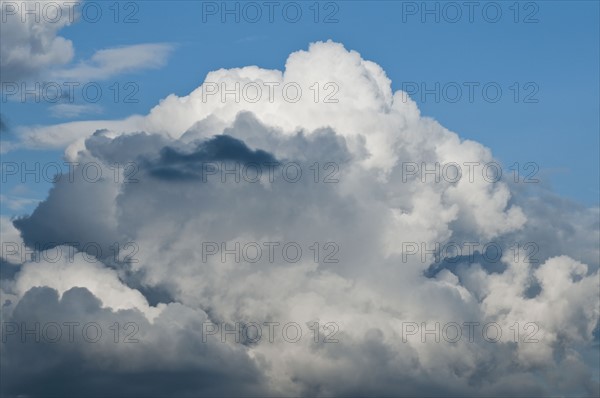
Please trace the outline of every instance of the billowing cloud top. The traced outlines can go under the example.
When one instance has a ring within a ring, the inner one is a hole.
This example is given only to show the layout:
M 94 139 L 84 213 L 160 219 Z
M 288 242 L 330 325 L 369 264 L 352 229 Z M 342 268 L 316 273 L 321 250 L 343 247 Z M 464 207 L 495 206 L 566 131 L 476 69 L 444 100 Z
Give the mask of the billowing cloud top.
M 47 198 L 30 216 L 2 223 L 9 239 L 51 249 L 34 261 L 20 261 L 15 248 L 3 261 L 3 269 L 17 269 L 2 283 L 5 319 L 11 322 L 96 322 L 102 325 L 136 323 L 139 343 L 130 345 L 105 342 L 48 346 L 53 359 L 41 359 L 42 348 L 7 341 L 2 358 L 3 392 L 14 394 L 109 393 L 119 385 L 121 395 L 400 395 L 483 395 L 599 394 L 592 352 L 597 358 L 598 284 L 597 209 L 585 209 L 553 199 L 536 200 L 520 194 L 507 179 L 491 180 L 481 169 L 495 161 L 488 147 L 466 140 L 419 113 L 417 105 L 402 92 L 394 92 L 382 68 L 335 42 L 320 42 L 289 56 L 284 72 L 251 67 L 210 72 L 202 85 L 185 97 L 168 96 L 145 116 L 134 115 L 124 120 L 79 122 L 23 131 L 25 143 L 66 147 L 66 159 L 79 163 L 71 179 L 59 178 Z M 263 338 L 221 342 L 219 332 L 206 341 L 207 324 L 218 326 L 254 322 L 263 325 Z M 264 322 L 297 323 L 304 336 L 294 343 L 279 337 L 270 342 Z M 475 242 L 475 253 L 439 260 L 424 251 L 459 243 Z M 450 164 L 462 165 L 462 178 L 436 178 L 420 173 Z M 56 384 L 37 391 L 32 378 L 56 377 Z M 491 325 L 503 335 L 497 338 L 481 339 L 483 325 Z M 502 253 L 494 262 L 481 246 L 492 242 Z M 92 180 L 83 170 L 90 164 L 106 178 Z M 462 338 L 455 340 L 454 325 L 467 325 Z M 89 243 L 84 251 L 71 250 L 72 242 Z M 314 338 L 313 323 L 320 322 L 322 336 Z M 82 364 L 72 384 L 73 364 Z M 332 332 L 337 342 L 322 339 Z

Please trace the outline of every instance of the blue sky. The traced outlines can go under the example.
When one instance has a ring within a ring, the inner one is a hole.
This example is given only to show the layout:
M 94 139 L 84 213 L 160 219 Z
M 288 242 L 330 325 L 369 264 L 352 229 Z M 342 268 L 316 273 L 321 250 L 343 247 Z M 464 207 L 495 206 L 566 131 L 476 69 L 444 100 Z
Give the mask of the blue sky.
M 480 8 L 490 2 L 478 3 L 470 23 L 465 7 L 455 24 L 445 19 L 453 18 L 452 10 L 440 2 L 440 21 L 436 23 L 434 15 L 425 15 L 425 22 L 421 21 L 422 2 L 360 1 L 321 2 L 319 20 L 334 11 L 335 23 L 314 23 L 313 2 L 301 2 L 303 14 L 298 23 L 288 23 L 276 8 L 273 23 L 269 23 L 265 13 L 256 24 L 245 21 L 242 15 L 238 24 L 231 15 L 224 24 L 218 15 L 207 15 L 203 23 L 203 3 L 190 1 L 141 1 L 135 10 L 122 1 L 119 20 L 133 11 L 138 23 L 114 23 L 110 2 L 102 3 L 103 16 L 98 23 L 80 22 L 62 29 L 58 34 L 73 41 L 76 54 L 71 65 L 89 58 L 100 49 L 146 43 L 167 43 L 174 48 L 163 67 L 119 74 L 102 82 L 105 94 L 99 102 L 98 114 L 83 114 L 78 117 L 55 117 L 49 110 L 51 104 L 2 101 L 2 114 L 13 133 L 8 137 L 13 140 L 15 127 L 39 124 L 43 125 L 98 118 L 112 119 L 146 113 L 163 98 L 170 94 L 185 95 L 201 84 L 207 72 L 217 69 L 257 65 L 264 68 L 282 69 L 290 52 L 306 48 L 310 42 L 333 39 L 384 67 L 395 91 L 413 83 L 431 88 L 437 84 L 451 90 L 454 83 L 462 88 L 462 97 L 454 103 L 442 96 L 437 103 L 434 96 L 412 95 L 424 115 L 431 116 L 463 138 L 476 140 L 491 148 L 494 154 L 507 168 L 514 163 L 536 162 L 540 169 L 535 177 L 559 194 L 587 205 L 597 205 L 599 200 L 599 47 L 599 3 L 594 1 L 551 1 L 518 3 L 519 15 L 515 14 L 515 2 L 497 2 L 503 14 L 496 23 L 487 22 Z M 22 150 L 2 154 L 4 162 L 60 161 L 62 150 Z M 130 81 L 140 89 L 133 97 L 138 103 L 114 103 L 107 87 L 117 83 L 122 89 Z M 489 83 L 502 88 L 502 94 L 497 102 L 486 101 L 481 87 Z M 30 196 L 43 198 L 50 185 L 43 183 L 28 185 Z M 470 102 L 466 82 L 477 82 Z M 10 180 L 5 186 L 4 193 L 14 188 L 16 181 Z M 2 215 L 14 213 L 2 203 Z M 20 212 L 30 211 L 33 207 L 26 206 Z M 428 2 L 428 7 L 435 7 L 436 2 Z

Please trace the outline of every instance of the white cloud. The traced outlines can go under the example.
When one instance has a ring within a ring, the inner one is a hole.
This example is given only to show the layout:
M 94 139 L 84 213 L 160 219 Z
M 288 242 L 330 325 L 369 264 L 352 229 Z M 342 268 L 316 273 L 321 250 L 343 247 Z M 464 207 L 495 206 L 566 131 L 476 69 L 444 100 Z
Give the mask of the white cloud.
M 72 118 L 79 117 L 83 115 L 95 114 L 102 113 L 103 110 L 101 106 L 94 104 L 57 104 L 59 105 L 54 105 L 50 108 L 50 112 L 54 117 L 65 118 Z
M 0 68 L 2 82 L 16 82 L 32 80 L 43 81 L 70 81 L 83 82 L 105 80 L 120 74 L 147 69 L 155 69 L 164 66 L 168 57 L 173 49 L 173 45 L 166 43 L 150 43 L 136 44 L 98 50 L 88 59 L 82 60 L 73 66 L 69 65 L 76 55 L 73 42 L 59 35 L 60 29 L 78 22 L 81 3 L 41 0 L 33 3 L 0 1 L 1 18 L 0 34 L 2 38 L 0 49 Z
M 17 196 L 0 194 L 0 202 L 7 206 L 10 210 L 17 211 L 21 210 L 27 206 L 41 202 L 37 199 L 19 197 Z
M 142 294 L 138 291 L 127 287 L 120 281 L 116 272 L 107 268 L 98 260 L 84 253 L 74 253 L 73 249 L 66 246 L 58 246 L 49 253 L 44 254 L 38 259 L 28 262 L 23 265 L 14 290 L 20 297 L 34 287 L 49 287 L 57 290 L 60 296 L 66 291 L 74 287 L 82 287 L 87 289 L 102 302 L 102 306 L 115 310 L 130 309 L 137 309 L 144 313 L 149 320 L 153 320 L 160 312 L 160 308 L 150 307 Z
M 96 242 L 105 252 L 93 266 L 82 261 L 29 264 L 2 290 L 13 302 L 6 311 L 20 321 L 37 319 L 36 305 L 45 300 L 52 304 L 45 319 L 71 305 L 75 294 L 86 304 L 97 297 L 104 306 L 88 304 L 89 312 L 103 319 L 119 316 L 118 310 L 136 310 L 146 339 L 141 349 L 108 350 L 101 362 L 123 363 L 129 371 L 145 376 L 143 384 L 160 388 L 162 381 L 146 376 L 168 371 L 173 380 L 186 380 L 190 369 L 204 378 L 232 367 L 222 358 L 238 360 L 230 381 L 214 388 L 182 383 L 169 390 L 184 395 L 211 395 L 232 393 L 227 388 L 239 385 L 238 395 L 312 396 L 325 395 L 451 395 L 480 396 L 595 395 L 599 391 L 591 360 L 583 354 L 594 347 L 593 330 L 599 318 L 596 251 L 597 223 L 580 221 L 588 215 L 598 216 L 598 209 L 577 209 L 548 202 L 545 209 L 513 195 L 509 182 L 488 182 L 480 175 L 456 183 L 404 179 L 402 162 L 493 162 L 492 151 L 477 142 L 467 141 L 430 119 L 421 117 L 414 102 L 403 100 L 403 92 L 393 93 L 383 69 L 338 44 L 327 41 L 290 55 L 283 72 L 252 67 L 210 72 L 204 84 L 186 97 L 169 96 L 144 116 L 133 116 L 124 120 L 76 122 L 24 131 L 26 144 L 68 146 L 66 156 L 83 164 L 94 161 L 112 178 L 115 163 L 135 162 L 135 183 L 107 178 L 91 183 L 77 173 L 74 182 L 60 181 L 29 218 L 15 220 L 25 242 Z M 315 343 L 309 328 L 298 343 L 263 338 L 258 344 L 202 343 L 198 333 L 205 319 L 215 323 L 293 321 L 302 326 L 335 321 L 339 343 Z M 427 274 L 433 261 L 422 261 L 418 254 L 403 262 L 404 242 L 418 242 L 433 247 L 436 242 L 489 242 L 497 240 L 505 252 L 499 263 L 461 261 L 433 275 Z M 199 177 L 205 161 L 269 158 L 301 164 L 304 178 L 292 184 L 277 171 L 272 182 L 222 182 L 220 175 L 205 182 Z M 256 103 L 212 96 L 202 99 L 210 83 L 257 82 L 297 83 L 307 91 L 297 103 L 264 98 Z M 305 250 L 300 262 L 285 261 L 281 252 L 270 262 L 265 255 L 255 263 L 214 256 L 203 258 L 203 242 L 225 242 L 230 249 L 237 242 L 296 242 Z M 466 333 L 458 343 L 422 341 L 420 333 L 404 341 L 403 323 L 434 324 L 479 322 L 478 338 L 470 342 Z M 316 82 L 338 84 L 337 103 L 315 103 L 310 87 Z M 338 244 L 337 263 L 315 262 L 310 247 L 317 241 L 322 254 L 326 241 Z M 312 165 L 338 164 L 337 183 L 314 182 Z M 108 254 L 113 243 L 136 242 L 135 261 L 115 260 Z M 537 343 L 511 342 L 515 321 L 524 335 L 527 322 L 535 323 Z M 539 239 L 539 265 L 522 250 L 516 256 L 510 245 Z M 501 342 L 491 343 L 481 338 L 481 325 L 496 322 L 504 332 Z M 538 228 L 548 222 L 545 213 L 567 212 L 568 216 L 556 220 L 555 233 L 542 234 Z M 93 364 L 95 376 L 131 388 L 120 372 L 107 374 Z M 31 393 L 34 389 L 15 377 L 7 389 L 12 393 Z M 566 232 L 588 237 L 572 245 L 557 246 Z M 42 284 L 58 291 L 31 289 Z M 85 357 L 87 346 L 74 350 Z M 85 286 L 90 292 L 68 290 Z M 30 373 L 27 381 L 44 376 Z M 216 359 L 206 368 L 206 358 Z M 575 261 L 574 253 L 586 254 Z
M 88 60 L 81 61 L 80 63 L 72 67 L 59 70 L 53 73 L 51 77 L 65 81 L 76 81 L 80 82 L 104 80 L 120 74 L 146 69 L 156 69 L 165 65 L 168 57 L 174 46 L 164 43 L 149 43 L 147 44 L 139 44 L 99 50 Z
M 69 16 L 69 9 L 61 2 L 52 2 L 48 0 L 41 0 L 34 3 L 2 1 L 0 5 L 2 22 L 0 26 L 0 35 L 2 39 L 0 47 L 0 67 L 3 82 L 13 82 L 35 76 L 51 67 L 64 65 L 71 61 L 74 55 L 73 42 L 57 34 L 60 29 L 71 24 L 72 20 Z M 36 23 L 36 12 L 26 15 L 26 9 L 36 9 L 40 10 L 48 4 L 57 5 L 60 9 L 61 17 L 54 21 L 53 14 L 49 14 L 49 18 L 40 18 L 41 12 L 37 12 L 38 21 Z
M 4 216 L 0 216 L 0 245 L 2 245 L 2 259 L 12 264 L 20 264 L 24 262 L 24 255 L 21 255 L 21 250 L 24 244 L 17 229 L 13 225 L 10 219 Z

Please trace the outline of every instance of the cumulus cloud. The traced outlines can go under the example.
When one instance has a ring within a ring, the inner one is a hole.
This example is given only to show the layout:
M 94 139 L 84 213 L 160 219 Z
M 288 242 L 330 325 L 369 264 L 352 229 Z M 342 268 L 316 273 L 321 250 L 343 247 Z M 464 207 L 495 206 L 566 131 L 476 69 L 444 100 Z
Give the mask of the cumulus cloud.
M 2 2 L 0 8 L 2 23 L 0 27 L 1 42 L 0 47 L 0 61 L 1 81 L 13 83 L 35 79 L 82 82 L 104 80 L 120 74 L 143 69 L 153 69 L 163 67 L 174 46 L 166 43 L 150 43 L 136 44 L 98 50 L 88 59 L 82 60 L 74 65 L 69 65 L 75 56 L 74 43 L 59 34 L 61 29 L 79 22 L 82 2 L 58 2 L 47 0 L 32 2 Z
M 70 8 L 62 3 L 43 0 L 32 3 L 3 1 L 0 7 L 2 22 L 0 26 L 0 33 L 2 37 L 0 48 L 0 67 L 3 82 L 15 82 L 36 76 L 50 67 L 65 65 L 71 61 L 74 55 L 73 42 L 57 34 L 60 30 L 74 21 L 74 14 L 69 15 Z M 42 18 L 42 8 L 52 2 L 52 14 L 48 13 L 48 18 Z M 32 11 L 29 15 L 26 11 Z
M 71 392 L 88 396 L 102 382 L 119 388 L 119 395 L 347 396 L 352 395 L 416 396 L 597 395 L 599 391 L 591 350 L 597 354 L 598 292 L 598 209 L 584 209 L 556 200 L 541 205 L 519 194 L 508 180 L 490 181 L 479 171 L 456 181 L 425 179 L 407 174 L 405 164 L 493 163 L 492 151 L 477 142 L 464 140 L 432 119 L 421 116 L 415 103 L 392 87 L 382 68 L 334 42 L 319 42 L 289 56 L 284 72 L 250 67 L 210 72 L 201 86 L 185 97 L 169 96 L 145 115 L 114 121 L 88 121 L 30 130 L 27 141 L 66 147 L 66 159 L 79 162 L 71 180 L 62 177 L 30 216 L 12 221 L 26 245 L 43 245 L 42 260 L 15 265 L 20 271 L 1 286 L 9 322 L 64 322 L 67 318 L 103 324 L 134 322 L 139 328 L 139 344 L 23 344 L 12 334 L 5 344 L 2 367 L 5 395 L 61 395 L 62 383 L 43 384 L 49 376 L 61 381 L 76 363 L 77 382 L 68 383 Z M 409 252 L 407 241 L 430 248 L 441 242 L 497 242 L 504 254 L 490 267 L 480 250 L 472 262 L 465 255 L 450 264 Z M 263 325 L 263 339 L 205 340 L 206 323 L 216 326 L 279 321 L 276 339 L 269 340 Z M 250 84 L 271 84 L 275 98 L 225 95 L 215 91 L 223 83 L 229 89 Z M 470 323 L 475 333 L 450 342 L 435 331 L 437 321 L 443 326 Z M 296 343 L 281 338 L 282 325 L 294 321 L 304 334 Z M 503 333 L 497 342 L 482 338 L 482 326 L 491 325 Z M 304 91 L 292 101 L 279 89 L 292 83 Z M 103 177 L 91 181 L 82 170 L 94 163 Z M 535 260 L 526 247 L 512 245 L 539 240 Z M 94 242 L 95 251 L 70 249 L 74 243 Z M 50 261 L 51 253 L 62 253 L 60 260 Z M 566 214 L 549 220 L 558 208 Z M 314 83 L 324 90 L 315 98 Z M 318 337 L 310 326 L 319 323 Z M 291 242 L 295 250 L 282 250 Z
M 228 396 L 248 393 L 257 397 L 262 376 L 257 366 L 247 355 L 243 347 L 201 344 L 202 323 L 208 318 L 204 312 L 177 304 L 167 305 L 152 325 L 138 310 L 115 311 L 103 307 L 102 302 L 86 288 L 74 287 L 59 295 L 56 290 L 46 287 L 34 287 L 23 295 L 10 317 L 11 322 L 46 325 L 51 324 L 68 325 L 58 342 L 35 341 L 36 336 L 30 336 L 29 342 L 21 343 L 17 334 L 17 343 L 3 345 L 2 365 L 3 395 L 15 395 L 26 392 L 30 396 L 109 395 L 143 396 Z M 116 325 L 132 325 L 128 336 L 117 336 L 117 344 L 109 327 Z M 104 334 L 97 339 L 97 330 Z M 46 382 L 38 379 L 42 374 Z

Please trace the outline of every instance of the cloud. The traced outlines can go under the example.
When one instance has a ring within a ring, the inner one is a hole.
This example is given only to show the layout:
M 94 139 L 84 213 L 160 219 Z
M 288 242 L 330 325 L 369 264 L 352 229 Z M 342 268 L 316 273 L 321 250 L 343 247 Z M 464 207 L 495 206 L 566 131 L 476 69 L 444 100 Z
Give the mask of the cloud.
M 0 202 L 6 205 L 10 209 L 14 211 L 18 211 L 24 208 L 29 205 L 34 204 L 39 202 L 39 200 L 35 199 L 19 197 L 11 195 L 0 194 Z
M 48 0 L 41 0 L 29 6 L 24 3 L 12 2 L 3 2 L 1 13 L 2 21 L 0 28 L 0 34 L 2 38 L 2 45 L 0 49 L 0 69 L 2 77 L 2 82 L 13 82 L 35 77 L 51 67 L 65 65 L 71 61 L 74 55 L 74 50 L 72 41 L 58 35 L 58 31 L 70 24 L 75 20 L 69 17 L 69 7 L 62 3 L 52 2 Z M 54 14 L 48 14 L 50 18 L 40 18 L 40 10 L 48 4 L 60 9 L 60 17 L 54 20 Z M 38 9 L 36 22 L 36 13 L 26 14 L 27 7 L 32 10 Z
M 146 69 L 156 69 L 164 66 L 169 55 L 173 49 L 172 45 L 164 43 L 147 43 L 100 50 L 93 54 L 89 60 L 84 60 L 72 67 L 59 70 L 53 73 L 53 78 L 60 79 L 67 81 L 81 81 L 79 82 L 104 80 L 120 74 Z
M 7 126 L 6 120 L 0 113 L 0 133 L 4 133 L 9 131 L 8 124 Z
M 173 179 L 202 179 L 202 171 L 206 164 L 219 161 L 227 161 L 235 163 L 248 164 L 256 164 L 258 168 L 262 164 L 277 163 L 275 158 L 270 154 L 262 150 L 252 150 L 242 141 L 231 137 L 227 135 L 218 135 L 204 142 L 200 143 L 194 151 L 190 153 L 183 153 L 179 150 L 171 147 L 164 147 L 160 152 L 160 156 L 158 160 L 145 166 L 151 168 L 150 174 L 158 178 Z
M 490 148 L 462 138 L 431 119 L 422 117 L 415 103 L 392 89 L 382 68 L 334 42 L 319 43 L 289 56 L 284 72 L 250 67 L 209 72 L 203 85 L 185 97 L 169 96 L 144 116 L 135 115 L 120 121 L 88 121 L 39 128 L 27 137 L 45 145 L 67 145 L 66 158 L 80 163 L 72 180 L 61 178 L 31 215 L 13 220 L 25 244 L 45 247 L 41 261 L 18 264 L 19 272 L 2 285 L 7 322 L 64 322 L 67 318 L 104 324 L 134 322 L 139 325 L 140 343 L 134 346 L 24 344 L 14 338 L 5 344 L 2 367 L 5 394 L 61 395 L 64 385 L 46 380 L 63 380 L 71 367 L 80 373 L 68 390 L 82 396 L 118 386 L 120 395 L 346 396 L 351 395 L 416 396 L 598 395 L 599 389 L 592 349 L 597 353 L 598 293 L 598 211 L 541 196 L 544 206 L 522 194 L 509 180 L 489 181 L 480 171 L 457 181 L 407 178 L 405 164 L 494 163 Z M 481 252 L 473 262 L 463 255 L 456 264 L 433 269 L 435 259 L 407 253 L 406 242 L 421 243 L 427 249 L 452 242 L 497 242 L 503 254 L 488 268 Z M 264 97 L 255 102 L 214 94 L 215 86 L 253 83 L 296 83 L 306 91 L 296 102 Z M 203 322 L 230 328 L 253 322 L 263 325 L 263 339 L 203 341 Z M 335 83 L 337 102 L 317 102 L 309 86 Z M 465 327 L 459 340 L 448 342 L 449 325 L 470 323 L 475 330 L 472 341 Z M 296 343 L 282 338 L 283 325 L 295 321 L 303 335 Z M 81 172 L 87 163 L 97 165 L 103 177 L 92 181 Z M 273 342 L 267 338 L 265 322 L 280 322 Z M 483 332 L 484 324 L 502 332 L 499 342 Z M 539 242 L 535 260 L 523 243 Z M 94 242 L 95 251 L 71 249 L 74 242 L 80 247 Z M 321 325 L 315 341 L 314 323 Z M 325 341 L 332 333 L 337 342 Z
M 48 0 L 42 0 L 29 4 L 22 2 L 2 2 L 2 23 L 0 27 L 2 42 L 0 49 L 0 61 L 1 81 L 12 83 L 31 80 L 44 81 L 70 81 L 83 82 L 104 80 L 125 73 L 147 69 L 155 69 L 164 66 L 174 46 L 167 43 L 142 43 L 98 50 L 89 59 L 81 60 L 74 65 L 69 65 L 75 57 L 75 48 L 73 42 L 59 35 L 59 30 L 78 22 L 81 3 L 55 2 Z
M 21 264 L 24 260 L 24 256 L 21 255 L 21 250 L 24 246 L 18 230 L 13 225 L 11 220 L 4 216 L 0 216 L 0 243 L 2 246 L 2 260 L 14 264 Z M 11 245 L 11 249 L 7 249 L 9 245 Z
M 167 395 L 184 396 L 228 396 L 246 393 L 256 396 L 263 381 L 257 366 L 246 356 L 242 347 L 235 348 L 222 345 L 201 344 L 201 325 L 207 318 L 206 313 L 174 304 L 165 307 L 159 317 L 151 324 L 136 310 L 114 311 L 103 306 L 101 301 L 86 288 L 74 287 L 60 294 L 56 290 L 46 287 L 36 287 L 29 290 L 21 299 L 11 315 L 11 322 L 43 325 L 54 324 L 63 327 L 70 324 L 72 340 L 69 340 L 69 328 L 64 329 L 65 334 L 57 343 L 44 342 L 42 338 L 35 343 L 36 336 L 30 336 L 29 343 L 21 343 L 20 336 L 9 335 L 6 340 L 18 343 L 3 344 L 2 366 L 3 394 L 8 396 L 25 394 L 33 396 L 64 395 L 76 394 L 85 396 L 114 395 L 116 387 L 121 395 L 158 397 Z M 129 331 L 122 330 L 115 343 L 113 332 L 115 325 L 129 325 Z M 39 380 L 40 373 L 46 374 L 46 381 Z M 96 342 L 96 330 L 102 333 Z M 161 357 L 159 366 L 155 361 Z
M 102 113 L 103 109 L 100 106 L 93 104 L 80 105 L 76 104 L 59 104 L 51 107 L 50 112 L 54 117 L 63 118 L 74 118 L 79 117 L 83 115 L 95 114 Z

